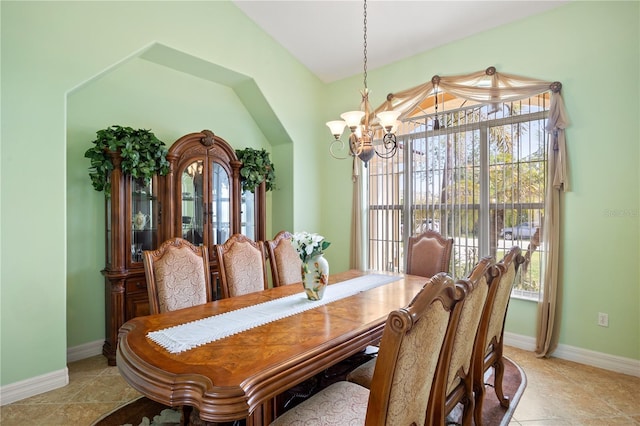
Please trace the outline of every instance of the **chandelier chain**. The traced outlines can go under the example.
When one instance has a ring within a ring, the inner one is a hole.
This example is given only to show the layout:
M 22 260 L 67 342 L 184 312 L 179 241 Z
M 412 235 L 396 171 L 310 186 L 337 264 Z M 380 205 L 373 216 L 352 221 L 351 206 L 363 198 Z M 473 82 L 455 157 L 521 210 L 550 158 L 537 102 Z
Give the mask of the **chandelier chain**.
M 367 89 L 367 4 L 366 0 L 364 0 L 364 21 L 363 19 L 364 34 L 363 39 L 364 37 L 364 47 L 363 51 L 364 55 L 364 88 Z
M 398 151 L 398 145 L 396 140 L 395 129 L 400 112 L 391 110 L 382 111 L 376 114 L 375 126 L 371 126 L 369 121 L 373 118 L 375 112 L 371 113 L 367 83 L 367 0 L 364 1 L 363 17 L 363 66 L 364 90 L 360 92 L 362 96 L 359 110 L 346 112 L 340 115 L 343 120 L 335 120 L 326 123 L 334 137 L 329 150 L 332 157 L 339 159 L 343 159 L 351 157 L 360 159 L 365 167 L 374 155 L 387 159 L 392 158 Z M 349 152 L 347 156 L 341 157 L 334 152 L 334 148 L 341 150 L 346 149 L 346 145 L 340 138 L 346 125 L 350 129 L 349 142 Z M 382 143 L 376 140 L 376 145 L 384 151 L 382 153 L 374 146 L 374 137 L 377 132 L 383 134 Z

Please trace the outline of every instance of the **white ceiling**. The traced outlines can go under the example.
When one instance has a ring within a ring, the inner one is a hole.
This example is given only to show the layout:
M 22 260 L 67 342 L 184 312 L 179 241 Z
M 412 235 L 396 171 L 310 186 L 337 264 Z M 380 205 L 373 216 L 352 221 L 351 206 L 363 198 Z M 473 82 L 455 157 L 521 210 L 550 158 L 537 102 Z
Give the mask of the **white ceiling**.
M 371 70 L 489 29 L 534 15 L 564 4 L 570 0 L 525 0 L 497 1 L 475 0 L 468 1 L 446 0 L 367 0 L 367 68 Z M 363 72 L 363 1 L 347 0 L 234 0 L 235 4 L 251 19 L 326 83 Z

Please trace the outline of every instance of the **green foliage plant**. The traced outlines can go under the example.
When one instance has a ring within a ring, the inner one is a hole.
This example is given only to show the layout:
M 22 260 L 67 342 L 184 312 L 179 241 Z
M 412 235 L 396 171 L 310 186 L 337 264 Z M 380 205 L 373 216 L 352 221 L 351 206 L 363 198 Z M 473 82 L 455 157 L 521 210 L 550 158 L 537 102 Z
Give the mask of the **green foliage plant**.
M 104 191 L 107 198 L 111 192 L 109 177 L 114 167 L 112 160 L 113 153 L 119 152 L 121 159 L 120 167 L 124 175 L 130 176 L 146 186 L 154 175 L 166 175 L 169 170 L 169 163 L 166 157 L 168 150 L 165 144 L 161 141 L 149 130 L 114 125 L 96 132 L 96 139 L 92 142 L 94 146 L 85 152 L 84 157 L 90 159 L 89 174 L 93 188 L 97 191 Z
M 266 191 L 274 190 L 275 186 L 275 173 L 274 166 L 269 157 L 269 153 L 263 149 L 258 150 L 251 148 L 245 148 L 240 150 L 236 150 L 236 154 L 238 158 L 243 164 L 240 173 L 243 191 L 249 191 L 253 193 L 258 185 L 265 181 Z

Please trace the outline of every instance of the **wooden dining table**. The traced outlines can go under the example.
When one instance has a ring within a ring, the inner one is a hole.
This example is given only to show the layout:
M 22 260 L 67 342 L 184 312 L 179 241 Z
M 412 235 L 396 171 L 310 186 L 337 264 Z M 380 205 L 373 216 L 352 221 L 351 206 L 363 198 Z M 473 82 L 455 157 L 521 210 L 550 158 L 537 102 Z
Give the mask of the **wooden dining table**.
M 130 385 L 148 398 L 169 406 L 187 406 L 196 408 L 202 421 L 225 422 L 242 419 L 250 426 L 269 424 L 276 414 L 274 400 L 280 394 L 380 340 L 386 319 L 390 312 L 407 305 L 427 281 L 424 277 L 376 272 L 377 277 L 381 274 L 391 275 L 390 282 L 326 304 L 177 353 L 172 353 L 149 337 L 149 333 L 237 310 L 299 293 L 303 298 L 302 285 L 292 284 L 170 312 L 131 319 L 120 328 L 116 356 L 119 372 Z M 351 270 L 331 275 L 325 294 L 329 294 L 334 284 L 375 273 Z

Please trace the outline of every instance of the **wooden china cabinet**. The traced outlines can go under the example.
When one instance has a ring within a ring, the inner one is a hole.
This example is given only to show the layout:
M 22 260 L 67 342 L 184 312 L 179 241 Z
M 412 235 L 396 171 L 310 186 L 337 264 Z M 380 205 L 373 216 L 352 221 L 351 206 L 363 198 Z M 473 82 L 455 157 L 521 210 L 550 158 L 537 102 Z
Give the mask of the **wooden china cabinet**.
M 260 184 L 254 192 L 242 191 L 240 172 L 242 165 L 233 149 L 226 141 L 206 129 L 201 132 L 188 134 L 180 138 L 170 147 L 167 157 L 171 168 L 167 175 L 154 177 L 149 185 L 144 185 L 121 173 L 119 154 L 113 153 L 114 169 L 110 175 L 111 197 L 106 199 L 106 266 L 102 272 L 105 277 L 105 291 L 106 337 L 102 350 L 110 365 L 114 365 L 118 331 L 122 324 L 132 318 L 149 314 L 148 297 L 142 257 L 142 251 L 156 249 L 163 241 L 175 237 L 182 237 L 197 245 L 206 245 L 209 252 L 214 296 L 218 294 L 218 266 L 214 245 L 224 243 L 232 233 L 241 233 L 255 240 L 266 240 L 266 222 L 265 183 Z

